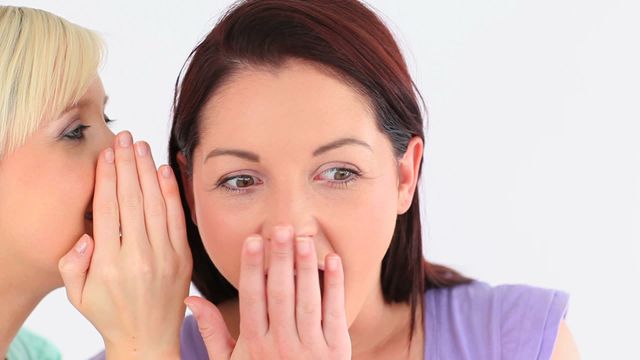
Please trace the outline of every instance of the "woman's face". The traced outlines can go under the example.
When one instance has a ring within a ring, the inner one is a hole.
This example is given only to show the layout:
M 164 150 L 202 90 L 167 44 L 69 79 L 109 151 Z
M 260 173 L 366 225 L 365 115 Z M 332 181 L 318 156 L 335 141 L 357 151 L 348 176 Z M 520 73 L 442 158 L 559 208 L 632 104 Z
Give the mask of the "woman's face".
M 91 214 L 96 160 L 100 151 L 112 144 L 113 134 L 107 126 L 104 111 L 106 97 L 101 81 L 97 77 L 75 107 L 69 109 L 58 118 L 44 123 L 20 148 L 0 159 L 0 256 L 3 266 L 8 263 L 29 269 L 29 273 L 55 287 L 62 284 L 57 268 L 57 262 L 84 233 L 92 234 Z
M 247 69 L 236 74 L 219 89 L 203 109 L 200 142 L 193 155 L 192 203 L 191 207 L 207 252 L 219 270 L 236 288 L 239 281 L 240 255 L 243 242 L 250 234 L 260 234 L 268 240 L 275 225 L 292 225 L 296 235 L 306 235 L 314 239 L 318 255 L 318 265 L 322 266 L 325 255 L 334 252 L 342 257 L 345 274 L 347 316 L 350 324 L 370 296 L 380 289 L 380 264 L 392 238 L 397 214 L 408 209 L 406 197 L 413 195 L 416 179 L 403 179 L 399 166 L 403 166 L 394 155 L 390 141 L 378 130 L 374 116 L 366 99 L 344 82 L 315 66 L 299 60 L 291 60 L 279 69 Z M 422 153 L 421 141 L 412 140 L 410 147 Z

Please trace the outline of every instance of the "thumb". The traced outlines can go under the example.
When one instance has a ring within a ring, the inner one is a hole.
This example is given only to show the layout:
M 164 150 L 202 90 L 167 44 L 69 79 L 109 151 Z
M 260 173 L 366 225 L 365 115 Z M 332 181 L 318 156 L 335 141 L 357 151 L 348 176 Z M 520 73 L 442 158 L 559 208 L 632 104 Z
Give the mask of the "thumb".
M 68 298 L 73 305 L 78 308 L 82 301 L 82 296 L 87 274 L 91 260 L 94 244 L 93 239 L 86 234 L 81 237 L 70 251 L 64 256 L 60 260 L 58 264 L 58 268 L 65 286 Z
M 185 299 L 185 303 L 193 314 L 197 322 L 200 333 L 204 341 L 210 359 L 230 359 L 232 353 L 235 346 L 235 341 L 231 336 L 220 312 L 217 307 L 210 302 L 202 298 L 194 296 L 191 296 Z

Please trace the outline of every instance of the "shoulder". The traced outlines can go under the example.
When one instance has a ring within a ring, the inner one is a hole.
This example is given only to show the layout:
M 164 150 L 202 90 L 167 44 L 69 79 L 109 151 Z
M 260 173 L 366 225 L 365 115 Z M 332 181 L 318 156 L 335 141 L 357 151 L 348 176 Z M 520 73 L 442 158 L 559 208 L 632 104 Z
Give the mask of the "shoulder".
M 23 328 L 19 332 L 10 345 L 7 354 L 7 358 L 12 359 L 27 359 L 50 360 L 61 360 L 61 355 L 57 348 L 44 338 L 28 330 Z
M 560 291 L 523 285 L 503 285 L 493 287 L 483 282 L 473 282 L 469 284 L 456 286 L 451 288 L 430 290 L 425 293 L 425 330 L 436 338 L 429 338 L 433 350 L 438 350 L 459 352 L 463 350 L 462 358 L 518 358 L 550 359 L 560 325 L 566 314 L 569 295 Z

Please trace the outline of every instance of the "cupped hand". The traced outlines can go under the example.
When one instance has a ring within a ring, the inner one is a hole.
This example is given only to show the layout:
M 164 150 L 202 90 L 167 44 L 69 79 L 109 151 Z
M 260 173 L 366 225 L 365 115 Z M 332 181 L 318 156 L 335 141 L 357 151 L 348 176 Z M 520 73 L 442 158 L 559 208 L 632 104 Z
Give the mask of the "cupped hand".
M 107 358 L 122 359 L 149 358 L 179 358 L 179 333 L 185 310 L 183 300 L 188 294 L 192 265 L 192 260 L 186 237 L 185 223 L 177 182 L 169 166 L 163 166 L 157 171 L 148 144 L 141 142 L 134 144 L 130 133 L 124 132 L 118 135 L 112 148 L 105 149 L 98 158 L 93 205 L 93 238 L 85 234 L 58 264 L 70 301 L 96 328 L 104 339 Z

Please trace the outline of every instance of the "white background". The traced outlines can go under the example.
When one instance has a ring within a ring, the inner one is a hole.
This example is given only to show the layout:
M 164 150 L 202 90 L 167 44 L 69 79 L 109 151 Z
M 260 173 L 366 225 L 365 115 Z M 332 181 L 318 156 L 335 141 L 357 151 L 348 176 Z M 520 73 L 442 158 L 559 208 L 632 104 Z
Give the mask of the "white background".
M 425 242 L 427 257 L 454 267 L 473 277 L 492 283 L 523 283 L 562 289 L 572 294 L 568 320 L 585 359 L 639 359 L 640 288 L 640 111 L 638 107 L 640 94 L 639 3 L 631 0 L 550 0 L 382 1 L 370 1 L 392 28 L 405 51 L 413 75 L 428 104 L 430 119 L 424 172 Z M 12 1 L 12 5 L 41 7 L 103 34 L 109 53 L 101 74 L 111 101 L 106 111 L 117 120 L 113 130 L 130 129 L 136 137 L 150 141 L 156 159 L 164 160 L 174 81 L 188 53 L 215 22 L 229 1 L 33 1 Z M 68 304 L 61 288 L 48 296 L 31 316 L 25 325 L 54 341 L 67 359 L 83 359 L 102 349 L 99 334 Z

